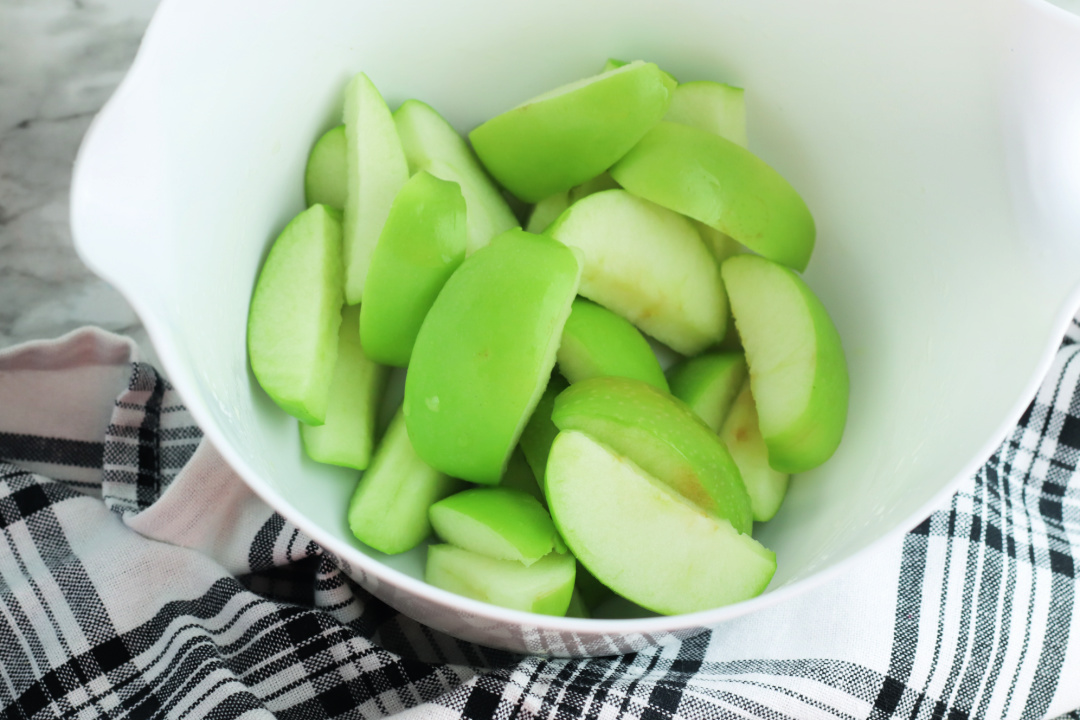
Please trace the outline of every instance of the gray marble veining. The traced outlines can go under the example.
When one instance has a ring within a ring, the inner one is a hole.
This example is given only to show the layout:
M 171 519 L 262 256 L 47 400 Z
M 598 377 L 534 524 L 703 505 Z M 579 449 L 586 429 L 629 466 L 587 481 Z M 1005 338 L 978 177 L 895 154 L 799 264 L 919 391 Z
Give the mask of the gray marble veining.
M 135 313 L 116 291 L 92 274 L 76 255 L 70 236 L 68 206 L 72 166 L 80 142 L 92 119 L 127 71 L 158 0 L 0 0 L 0 348 L 31 339 L 55 337 L 83 325 L 94 325 L 135 338 L 149 361 L 157 362 L 152 347 Z

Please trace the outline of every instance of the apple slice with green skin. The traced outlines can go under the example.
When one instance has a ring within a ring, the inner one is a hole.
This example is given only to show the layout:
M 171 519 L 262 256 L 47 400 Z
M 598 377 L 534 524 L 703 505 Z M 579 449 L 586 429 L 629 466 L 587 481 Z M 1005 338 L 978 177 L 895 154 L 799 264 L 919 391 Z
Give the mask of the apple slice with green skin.
M 361 477 L 349 504 L 348 523 L 355 537 L 373 549 L 389 554 L 401 553 L 416 547 L 432 533 L 428 510 L 433 504 L 460 489 L 461 483 L 432 468 L 418 457 L 411 445 L 402 413 L 398 411 L 376 449 L 371 465 Z
M 430 521 L 436 533 L 442 540 L 460 548 L 498 559 L 517 561 L 529 566 L 553 551 L 563 552 L 567 551 L 546 510 L 535 498 L 523 492 L 502 487 L 466 489 L 432 505 L 429 512 Z
M 726 520 L 704 512 L 634 463 L 580 431 L 562 431 L 553 443 L 547 471 L 546 490 L 554 522 L 571 551 L 596 578 L 620 595 L 648 609 L 665 615 L 697 612 L 749 599 L 763 592 L 775 572 L 775 555 L 746 534 L 740 533 Z
M 718 432 L 747 376 L 747 366 L 742 353 L 709 353 L 686 360 L 669 370 L 669 380 L 672 394 L 688 405 L 714 432 Z
M 729 236 L 715 229 L 697 221 L 693 221 L 696 228 L 718 264 L 730 257 L 745 251 L 745 248 Z
M 573 188 L 569 192 L 569 201 L 571 204 L 590 195 L 607 190 L 616 189 L 620 187 L 608 173 L 605 172 Z
M 664 120 L 694 127 L 720 136 L 744 148 L 748 146 L 747 140 L 744 89 L 712 81 L 695 81 L 680 84 L 673 93 L 672 100 Z
M 344 125 L 339 125 L 323 134 L 315 144 L 310 152 L 305 172 L 305 196 L 307 205 L 324 204 L 342 210 L 346 205 L 348 172 L 347 165 L 347 145 Z
M 469 254 L 488 244 L 492 238 L 510 229 L 519 226 L 519 222 L 501 192 L 488 175 L 464 139 L 441 115 L 428 105 L 418 100 L 407 100 L 394 112 L 394 120 L 411 172 L 426 171 L 441 179 L 458 183 L 467 205 L 468 249 Z
M 572 385 L 556 398 L 551 420 L 563 432 L 574 430 L 586 433 L 636 464 L 706 513 L 728 520 L 738 532 L 749 533 L 752 528 L 750 501 L 736 466 L 727 449 L 715 434 L 682 402 L 646 383 L 628 378 L 598 377 Z M 544 482 L 550 487 L 553 460 L 549 455 Z
M 574 301 L 570 315 L 565 325 L 557 356 L 557 362 L 561 374 L 573 383 L 594 377 L 613 376 L 634 378 L 648 383 L 665 392 L 669 391 L 667 380 L 659 363 L 647 341 L 630 322 L 609 310 L 587 300 L 579 298 Z
M 372 257 L 360 311 L 360 334 L 366 354 L 379 363 L 403 367 L 408 364 L 416 338 L 424 318 L 447 280 L 466 257 L 466 204 L 458 185 L 421 171 L 411 177 L 402 188 L 395 199 Z
M 342 235 L 340 213 L 324 205 L 315 205 L 296 216 L 276 239 L 267 256 L 255 285 L 248 316 L 247 345 L 249 359 L 254 375 L 267 394 L 285 411 L 307 424 L 318 425 L 325 421 L 332 378 L 338 350 L 338 335 L 343 297 Z
M 364 73 L 359 73 L 350 82 L 345 91 L 344 118 L 346 136 L 347 192 L 344 214 L 344 253 L 346 268 L 345 296 L 349 304 L 360 303 L 371 258 L 394 199 L 409 177 L 408 164 L 390 111 L 376 87 Z
M 553 194 L 568 190 L 605 171 L 631 148 L 667 111 L 674 84 L 656 65 L 638 61 L 617 69 L 562 86 L 528 101 L 484 123 L 468 134 L 473 146 L 484 165 L 501 184 L 522 200 L 535 203 Z
M 557 193 L 542 200 L 535 204 L 531 212 L 526 227 L 526 231 L 534 233 L 542 233 L 570 206 L 569 191 Z
M 802 198 L 784 178 L 762 160 L 744 148 L 715 134 L 697 128 L 670 122 L 659 122 L 610 170 L 611 176 L 630 192 L 717 229 L 759 254 L 800 271 L 805 269 L 813 249 L 815 238 L 814 220 Z
M 559 431 L 551 419 L 556 397 L 570 385 L 560 374 L 553 374 L 525 427 L 520 438 L 520 448 L 528 463 L 541 490 L 544 484 L 544 475 L 551 444 Z
M 562 331 L 579 283 L 580 265 L 574 251 L 550 238 L 514 229 L 494 239 L 491 244 L 468 257 L 446 283 L 420 328 L 406 379 L 404 408 L 409 434 L 419 456 L 446 474 L 483 484 L 497 484 L 525 425 L 542 394 L 552 370 Z
M 318 462 L 365 470 L 370 463 L 373 448 L 377 413 L 386 376 L 386 368 L 374 362 L 364 354 L 360 343 L 359 328 L 360 307 L 352 306 L 342 308 L 337 357 L 330 386 L 329 399 L 324 424 L 317 426 L 300 423 L 302 445 L 308 457 Z
M 523 492 L 533 497 L 546 509 L 547 504 L 539 483 L 526 459 L 519 443 L 519 447 L 512 454 L 499 484 L 500 487 Z M 540 403 L 538 403 L 538 409 L 543 400 L 543 395 Z
M 580 294 L 623 316 L 646 333 L 685 355 L 693 355 L 721 340 L 726 330 L 727 302 L 717 265 L 691 222 L 680 215 L 622 190 L 608 190 L 591 195 L 570 206 L 546 233 L 567 245 L 581 249 L 585 257 Z
M 720 431 L 721 440 L 725 443 L 739 468 L 750 498 L 755 522 L 765 522 L 776 516 L 787 490 L 790 475 L 773 469 L 769 464 L 768 451 L 760 432 L 757 412 L 749 381 L 745 381 Z
M 606 72 L 620 68 L 630 64 L 629 61 L 625 61 L 613 58 L 609 58 L 605 63 L 602 69 L 602 72 Z M 677 79 L 671 74 L 665 71 L 662 72 L 671 80 L 671 82 L 677 85 L 678 83 Z
M 774 469 L 789 473 L 803 472 L 823 463 L 834 453 L 842 437 L 848 411 L 849 377 L 840 337 L 824 306 L 801 277 L 787 268 L 758 256 L 740 254 L 725 261 L 722 270 L 739 334 L 745 349 L 753 395 L 756 403 L 761 433 L 768 449 L 769 463 Z
M 564 616 L 569 606 L 574 588 L 575 561 L 571 555 L 552 553 L 529 566 L 515 561 L 496 559 L 447 544 L 429 546 L 424 579 L 430 584 L 451 592 L 502 607 L 545 615 Z

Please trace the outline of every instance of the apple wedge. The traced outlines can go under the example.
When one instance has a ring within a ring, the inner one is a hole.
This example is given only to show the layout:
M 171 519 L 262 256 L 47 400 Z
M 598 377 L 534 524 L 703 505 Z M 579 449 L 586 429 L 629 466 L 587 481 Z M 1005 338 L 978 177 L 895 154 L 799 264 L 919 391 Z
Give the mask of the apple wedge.
M 627 152 L 667 111 L 674 84 L 656 65 L 640 61 L 551 90 L 489 120 L 468 134 L 473 146 L 484 165 L 501 184 L 522 200 L 533 203 L 559 192 L 566 191 L 602 173 Z
M 565 548 L 546 510 L 535 498 L 523 492 L 500 487 L 470 489 L 452 495 L 432 505 L 429 511 L 429 518 L 436 533 L 444 541 L 454 546 L 499 559 L 517 561 L 529 566 L 553 551 L 566 552 Z
M 605 172 L 571 189 L 568 194 L 570 205 L 590 195 L 607 190 L 616 189 L 620 187 L 608 173 Z
M 575 203 L 548 229 L 547 234 L 565 244 L 580 249 L 585 257 L 580 294 L 624 317 L 646 333 L 684 355 L 693 355 L 722 339 L 726 330 L 727 304 L 718 267 L 692 223 L 683 216 L 617 188 L 593 194 Z
M 711 226 L 763 256 L 800 271 L 805 269 L 813 249 L 815 238 L 814 220 L 802 198 L 784 178 L 762 160 L 744 148 L 715 134 L 697 128 L 670 122 L 659 122 L 610 171 L 612 177 L 633 194 Z
M 338 350 L 338 336 L 343 298 L 342 232 L 339 211 L 317 204 L 297 215 L 275 240 L 259 273 L 250 305 L 247 330 L 247 346 L 250 365 L 259 384 L 282 409 L 305 423 L 317 425 L 325 421 L 332 378 Z
M 496 484 L 551 374 L 562 331 L 579 283 L 580 265 L 574 251 L 550 238 L 514 229 L 500 236 L 465 260 L 444 286 L 423 323 L 416 340 L 405 385 L 404 410 L 409 433 L 418 454 L 428 463 L 449 475 L 479 483 Z
M 550 196 L 536 203 L 531 210 L 526 227 L 526 231 L 539 234 L 544 232 L 570 205 L 569 192 L 565 191 Z
M 490 178 L 462 136 L 436 111 L 419 100 L 406 100 L 395 112 L 393 116 L 411 173 L 426 171 L 441 179 L 458 183 L 467 205 L 468 249 L 469 255 L 487 244 L 496 236 L 520 224 L 499 189 Z
M 689 359 L 671 368 L 668 376 L 672 394 L 683 402 L 715 432 L 719 431 L 747 375 L 747 366 L 742 353 L 709 353 Z
M 365 352 L 374 360 L 387 365 L 406 367 L 423 320 L 447 280 L 466 257 L 466 204 L 458 185 L 421 171 L 411 177 L 401 189 L 394 201 L 373 254 L 363 293 L 360 314 L 360 334 Z
M 315 144 L 310 152 L 305 171 L 305 197 L 307 205 L 322 204 L 341 210 L 345 207 L 347 196 L 347 143 L 344 125 L 339 125 L 323 134 Z
M 518 448 L 512 453 L 498 486 L 504 488 L 523 492 L 533 497 L 546 509 L 546 499 L 543 495 L 540 485 L 519 444 Z M 522 442 L 524 442 L 525 433 L 523 429 Z M 538 407 L 543 403 L 543 395 Z
M 347 193 L 344 211 L 344 254 L 346 269 L 345 294 L 348 304 L 360 303 L 371 258 L 394 198 L 409 176 L 407 161 L 390 111 L 376 87 L 364 73 L 359 73 L 350 82 L 345 90 L 344 117 L 347 156 Z
M 715 434 L 682 402 L 646 383 L 626 378 L 598 377 L 571 385 L 556 398 L 551 420 L 561 431 L 576 430 L 585 433 L 629 459 L 706 513 L 728 520 L 737 531 L 747 533 L 753 529 L 750 502 L 738 470 L 727 449 Z M 550 475 L 552 459 L 549 455 L 546 473 Z
M 796 273 L 772 261 L 754 255 L 739 255 L 724 262 L 722 270 L 736 324 L 745 349 L 751 385 L 770 465 L 781 472 L 796 473 L 811 469 L 827 461 L 839 445 L 846 422 L 849 390 L 849 377 L 840 337 L 823 304 Z
M 646 339 L 630 322 L 609 310 L 579 297 L 573 303 L 570 315 L 566 322 L 557 355 L 557 362 L 561 374 L 573 383 L 594 377 L 613 376 L 634 378 L 648 383 L 665 392 L 669 390 L 667 381 L 657 359 Z
M 789 480 L 789 474 L 772 469 L 769 463 L 768 451 L 760 432 L 758 417 L 749 381 L 742 386 L 720 431 L 720 436 L 738 466 L 751 501 L 751 507 L 755 522 L 766 522 L 776 515 L 786 494 Z
M 359 328 L 360 307 L 346 305 L 342 310 L 341 322 L 338 337 L 338 351 L 331 381 L 325 423 L 317 426 L 300 423 L 302 445 L 308 457 L 318 462 L 365 470 L 370 463 L 373 448 L 377 413 L 386 376 L 386 368 L 374 362 L 364 354 L 360 341 Z
M 556 438 L 551 451 L 545 487 L 554 521 L 569 549 L 597 579 L 622 596 L 650 610 L 663 614 L 692 613 L 746 600 L 763 592 L 775 572 L 775 555 L 746 534 L 740 533 L 726 520 L 704 512 L 625 457 L 579 431 L 564 431 Z
M 544 474 L 551 445 L 559 431 L 551 419 L 556 397 L 570 385 L 560 374 L 553 374 L 532 413 L 520 437 L 520 447 L 541 491 L 544 484 Z
M 663 120 L 695 127 L 720 136 L 744 148 L 748 146 L 747 140 L 744 89 L 712 81 L 694 81 L 681 84 L 674 90 L 669 108 Z

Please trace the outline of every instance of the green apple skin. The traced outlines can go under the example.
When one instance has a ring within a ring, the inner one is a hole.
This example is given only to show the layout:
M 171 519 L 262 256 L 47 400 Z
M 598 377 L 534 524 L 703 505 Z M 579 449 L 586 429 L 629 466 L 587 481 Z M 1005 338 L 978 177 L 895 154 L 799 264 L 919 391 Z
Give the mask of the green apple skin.
M 648 383 L 665 392 L 669 391 L 668 383 L 657 359 L 644 336 L 627 320 L 605 308 L 582 298 L 574 300 L 570 315 L 565 325 L 557 356 L 557 362 L 561 374 L 573 383 L 594 377 L 613 376 L 634 378 Z
M 779 471 L 789 473 L 803 472 L 824 463 L 839 446 L 846 422 L 849 396 L 849 376 L 840 336 L 824 306 L 799 275 L 776 263 L 754 255 L 739 255 L 724 262 L 722 269 L 738 331 L 745 349 L 753 395 L 756 402 L 761 432 L 768 450 L 770 466 Z
M 551 444 L 559 431 L 551 419 L 556 397 L 570 385 L 560 374 L 553 374 L 540 398 L 523 431 L 520 440 L 520 447 L 530 467 L 541 490 L 544 484 L 544 475 Z
M 342 315 L 338 339 L 338 352 L 330 385 L 329 398 L 324 424 L 317 426 L 300 423 L 302 445 L 307 456 L 318 462 L 365 470 L 370 463 L 373 449 L 377 414 L 387 373 L 385 367 L 374 362 L 363 353 L 358 332 L 360 308 L 346 305 L 342 310 Z
M 580 249 L 585 257 L 580 294 L 622 316 L 646 333 L 684 355 L 694 355 L 721 340 L 726 332 L 727 303 L 718 266 L 690 221 L 674 212 L 617 188 L 593 194 L 575 203 L 548 229 L 547 234 L 565 244 Z
M 739 532 L 725 519 L 706 514 L 630 460 L 579 431 L 562 431 L 553 443 L 546 479 L 546 492 L 555 524 L 574 555 L 601 582 L 625 598 L 652 611 L 667 615 L 697 612 L 749 599 L 763 592 L 775 572 L 775 555 L 749 536 Z
M 399 554 L 417 546 L 431 535 L 429 507 L 460 489 L 461 483 L 430 467 L 418 457 L 411 445 L 401 411 L 395 416 L 375 451 L 370 467 L 362 475 L 351 499 L 348 510 L 348 523 L 355 537 L 370 547 L 386 554 Z
M 769 464 L 768 450 L 761 435 L 757 413 L 750 384 L 748 380 L 742 386 L 720 431 L 720 437 L 727 447 L 739 468 L 751 501 L 751 506 L 755 522 L 764 522 L 773 518 L 779 509 L 786 494 L 790 475 L 773 469 Z
M 742 353 L 709 353 L 685 360 L 669 370 L 669 380 L 672 394 L 685 403 L 714 432 L 718 432 L 747 376 L 747 366 Z
M 447 544 L 429 546 L 424 579 L 430 584 L 451 592 L 502 607 L 545 615 L 565 616 L 574 590 L 575 562 L 571 555 L 552 553 L 527 567 L 519 562 L 492 558 Z
M 338 335 L 343 297 L 342 235 L 340 213 L 324 205 L 315 205 L 294 217 L 274 242 L 257 279 L 249 310 L 247 336 L 249 361 L 256 379 L 271 398 L 287 413 L 310 425 L 319 425 L 325 421 L 331 384 L 338 350 Z
M 409 177 L 407 161 L 390 111 L 376 87 L 364 73 L 358 73 L 346 87 L 343 115 L 346 135 L 347 193 L 344 215 L 344 253 L 346 268 L 345 294 L 348 304 L 360 303 L 371 258 L 394 199 Z
M 446 474 L 481 484 L 497 484 L 524 426 L 542 394 L 552 370 L 562 331 L 579 283 L 580 265 L 574 251 L 550 238 L 515 229 L 503 234 L 465 260 L 444 286 L 420 328 L 406 379 L 404 408 L 409 434 L 420 457 Z
M 552 420 L 562 433 L 571 430 L 583 432 L 630 460 L 706 513 L 728 520 L 737 531 L 749 534 L 753 528 L 750 501 L 738 470 L 727 449 L 715 434 L 682 402 L 646 383 L 628 378 L 598 377 L 572 385 L 556 398 Z M 549 456 L 544 482 L 550 483 L 552 460 Z
M 611 176 L 630 192 L 717 229 L 759 254 L 800 271 L 805 269 L 813 250 L 816 230 L 813 218 L 803 199 L 779 173 L 746 149 L 717 135 L 697 128 L 670 122 L 660 122 L 649 131 L 640 142 L 610 169 Z
M 419 100 L 407 100 L 395 112 L 393 116 L 411 173 L 426 171 L 441 179 L 458 183 L 467 205 L 468 255 L 486 245 L 496 236 L 519 225 L 518 220 L 501 192 L 489 176 L 463 137 L 436 111 Z
M 539 234 L 544 232 L 570 205 L 569 192 L 564 191 L 545 198 L 534 205 L 526 225 L 526 231 Z
M 519 447 L 512 453 L 503 476 L 500 480 L 499 487 L 506 488 L 523 492 L 533 497 L 546 509 L 547 505 L 546 500 L 541 489 L 541 485 L 538 481 L 522 450 L 522 446 L 519 442 Z M 534 414 L 538 411 L 543 401 L 543 394 Z M 523 444 L 526 430 L 523 430 L 521 441 Z
M 550 91 L 489 120 L 468 134 L 473 146 L 484 165 L 498 181 L 520 199 L 534 203 L 553 194 L 568 190 L 605 171 L 631 148 L 667 111 L 674 84 L 656 65 L 639 61 Z
M 748 147 L 746 127 L 746 117 L 744 89 L 712 81 L 695 81 L 680 84 L 673 93 L 671 102 L 664 120 L 697 128 L 720 136 L 744 148 Z
M 395 199 L 374 252 L 364 289 L 360 315 L 360 334 L 366 354 L 379 363 L 403 367 L 407 365 L 422 322 L 445 283 L 465 258 L 467 238 L 466 229 L 466 204 L 458 185 L 420 171 L 408 180 Z
M 489 557 L 520 562 L 527 566 L 559 548 L 566 551 L 545 508 L 533 497 L 523 492 L 502 487 L 468 489 L 450 496 L 432 505 L 428 515 L 436 534 L 447 543 Z
M 347 161 L 347 143 L 344 125 L 339 125 L 323 134 L 315 144 L 310 152 L 305 172 L 305 197 L 307 205 L 322 204 L 342 210 L 346 205 L 348 176 Z

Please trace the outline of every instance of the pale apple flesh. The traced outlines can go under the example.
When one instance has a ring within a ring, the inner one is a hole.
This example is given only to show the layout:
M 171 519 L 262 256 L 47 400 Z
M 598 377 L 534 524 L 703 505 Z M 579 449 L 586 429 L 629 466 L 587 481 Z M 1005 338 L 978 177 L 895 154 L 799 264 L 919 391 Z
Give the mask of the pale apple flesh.
M 613 376 L 635 378 L 648 383 L 665 392 L 669 390 L 667 381 L 656 357 L 645 338 L 630 322 L 609 310 L 579 297 L 574 301 L 570 315 L 565 325 L 557 356 L 559 371 L 572 383 L 595 377 Z
M 769 464 L 768 450 L 760 432 L 756 408 L 749 381 L 745 381 L 720 430 L 720 437 L 727 447 L 739 469 L 748 493 L 755 522 L 764 522 L 773 518 L 779 509 L 786 494 L 790 475 L 773 469 Z
M 742 353 L 708 353 L 686 360 L 670 369 L 668 375 L 672 394 L 682 401 L 702 419 L 714 432 L 718 432 L 747 376 L 747 366 Z
M 550 196 L 536 203 L 531 210 L 525 229 L 530 232 L 539 234 L 545 232 L 550 226 L 570 205 L 569 192 L 565 191 Z
M 322 135 L 311 149 L 305 171 L 305 198 L 307 206 L 321 203 L 342 211 L 345 207 L 347 196 L 347 177 L 348 179 L 346 137 L 344 125 L 338 125 Z
M 712 81 L 694 81 L 680 84 L 672 94 L 672 100 L 664 120 L 694 127 L 720 136 L 744 148 L 748 147 L 746 127 L 744 89 Z
M 432 505 L 429 511 L 431 523 L 436 533 L 442 540 L 455 546 L 497 559 L 517 561 L 529 566 L 556 549 L 566 551 L 546 510 L 535 498 L 523 492 L 502 487 L 466 489 Z

